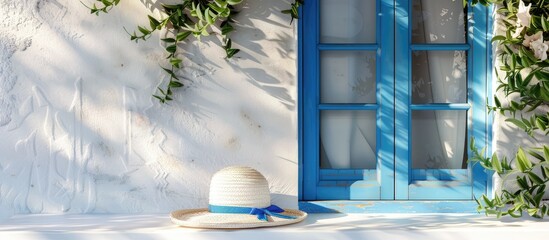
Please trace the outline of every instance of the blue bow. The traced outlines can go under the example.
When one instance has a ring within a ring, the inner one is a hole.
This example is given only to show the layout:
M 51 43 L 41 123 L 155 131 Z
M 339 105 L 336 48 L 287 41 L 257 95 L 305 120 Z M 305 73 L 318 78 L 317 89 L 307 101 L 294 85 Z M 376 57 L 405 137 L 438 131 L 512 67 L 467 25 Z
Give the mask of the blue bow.
M 255 208 L 243 207 L 223 206 L 209 205 L 209 211 L 213 213 L 247 213 L 253 215 L 257 215 L 257 218 L 262 221 L 268 221 L 268 216 L 274 216 L 279 218 L 290 219 L 295 219 L 295 216 L 291 216 L 280 214 L 285 210 L 275 205 L 271 205 L 266 208 Z
M 280 214 L 278 214 L 284 212 L 284 210 L 279 207 L 275 205 L 272 205 L 266 208 L 253 208 L 250 212 L 250 214 L 254 215 L 258 215 L 257 216 L 258 219 L 264 221 L 268 221 L 267 215 L 268 216 L 273 216 L 286 219 L 294 219 L 297 217 Z

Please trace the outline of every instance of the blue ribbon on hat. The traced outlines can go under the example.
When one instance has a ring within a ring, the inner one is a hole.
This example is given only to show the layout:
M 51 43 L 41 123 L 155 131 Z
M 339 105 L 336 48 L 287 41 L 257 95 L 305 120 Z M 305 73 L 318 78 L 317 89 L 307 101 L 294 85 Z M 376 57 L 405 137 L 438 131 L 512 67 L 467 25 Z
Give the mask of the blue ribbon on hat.
M 285 210 L 275 205 L 270 205 L 269 207 L 263 208 L 238 207 L 232 206 L 226 206 L 208 205 L 209 212 L 214 213 L 235 213 L 244 214 L 257 215 L 257 218 L 262 221 L 268 221 L 267 216 L 272 216 L 280 218 L 289 219 L 296 219 L 296 216 L 291 216 L 280 214 Z

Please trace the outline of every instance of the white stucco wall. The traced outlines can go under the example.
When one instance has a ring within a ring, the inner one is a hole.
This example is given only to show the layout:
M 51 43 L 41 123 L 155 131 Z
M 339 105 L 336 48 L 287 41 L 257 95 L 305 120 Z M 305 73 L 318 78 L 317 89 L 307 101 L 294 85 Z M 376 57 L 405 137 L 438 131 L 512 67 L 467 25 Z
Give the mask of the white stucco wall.
M 132 30 L 138 24 L 147 25 L 146 16 L 158 6 L 154 0 L 124 1 L 109 14 L 92 15 L 76 0 L 0 0 L 0 218 L 17 213 L 99 212 L 120 213 L 166 212 L 176 209 L 202 207 L 207 205 L 209 178 L 218 170 L 229 165 L 249 165 L 261 171 L 269 180 L 274 203 L 284 207 L 297 208 L 297 111 L 296 46 L 294 26 L 289 26 L 289 17 L 279 12 L 290 5 L 285 1 L 254 0 L 245 2 L 237 24 L 238 33 L 233 36 L 234 45 L 242 50 L 234 59 L 226 60 L 217 38 L 209 37 L 207 43 L 185 44 L 186 59 L 182 73 L 186 87 L 175 94 L 175 100 L 166 105 L 160 104 L 150 96 L 165 76 L 158 65 L 165 56 L 157 33 L 146 42 L 132 43 L 122 27 Z M 496 114 L 493 126 L 493 150 L 501 155 L 513 156 L 519 145 L 529 147 L 549 142 L 549 138 L 537 134 L 534 140 L 515 127 L 505 122 L 502 116 Z
M 0 218 L 16 213 L 89 212 L 131 213 L 138 212 L 168 212 L 175 209 L 206 207 L 209 181 L 212 174 L 227 165 L 247 165 L 258 169 L 269 180 L 274 204 L 297 209 L 297 122 L 296 39 L 293 26 L 289 25 L 289 17 L 279 12 L 288 7 L 288 2 L 264 0 L 245 1 L 237 19 L 237 34 L 233 35 L 233 46 L 242 50 L 234 59 L 226 60 L 217 38 L 211 36 L 206 43 L 186 45 L 187 52 L 182 73 L 186 87 L 175 93 L 175 100 L 166 105 L 159 104 L 151 95 L 164 76 L 159 66 L 165 56 L 157 34 L 146 42 L 132 43 L 122 27 L 134 30 L 137 24 L 148 25 L 147 16 L 157 5 L 154 0 L 125 0 L 109 14 L 93 15 L 77 0 L 0 0 Z

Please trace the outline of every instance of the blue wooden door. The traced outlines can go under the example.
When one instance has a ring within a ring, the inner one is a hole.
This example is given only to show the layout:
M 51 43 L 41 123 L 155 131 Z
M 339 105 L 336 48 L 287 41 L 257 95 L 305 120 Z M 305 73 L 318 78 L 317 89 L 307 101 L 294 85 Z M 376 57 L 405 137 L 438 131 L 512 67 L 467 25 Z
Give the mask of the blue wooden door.
M 486 125 L 485 98 L 487 86 L 486 29 L 486 9 L 481 7 L 463 7 L 461 0 L 310 0 L 304 5 L 300 33 L 301 60 L 300 109 L 302 175 L 301 200 L 468 200 L 486 191 L 486 177 L 482 170 L 467 163 L 468 143 L 472 137 L 482 144 L 486 142 Z

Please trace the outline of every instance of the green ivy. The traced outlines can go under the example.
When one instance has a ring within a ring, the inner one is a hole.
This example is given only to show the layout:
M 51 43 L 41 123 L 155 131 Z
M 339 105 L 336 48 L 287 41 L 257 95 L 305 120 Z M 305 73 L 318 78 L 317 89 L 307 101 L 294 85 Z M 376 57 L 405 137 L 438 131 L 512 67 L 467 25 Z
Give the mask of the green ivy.
M 492 37 L 492 42 L 496 43 L 501 52 L 497 57 L 502 66 L 496 73 L 498 84 L 496 91 L 502 92 L 506 102 L 494 94 L 494 105 L 487 107 L 489 112 L 493 112 L 505 116 L 507 122 L 526 132 L 531 138 L 537 132 L 545 135 L 549 135 L 549 60 L 542 54 L 547 54 L 547 50 L 537 48 L 530 43 L 535 34 L 539 39 L 538 44 L 549 44 L 549 42 L 543 42 L 541 38 L 549 40 L 549 1 L 541 0 L 524 0 L 521 11 L 521 0 L 472 0 L 471 4 L 496 5 L 497 13 L 501 15 L 505 33 Z M 521 217 L 524 212 L 533 217 L 542 218 L 549 214 L 549 204 L 542 200 L 549 177 L 549 146 L 545 145 L 526 151 L 520 146 L 514 157 L 510 160 L 504 156 L 499 158 L 495 153 L 490 157 L 485 157 L 485 148 L 479 150 L 472 139 L 470 147 L 473 155 L 469 160 L 474 163 L 478 163 L 487 170 L 491 170 L 502 177 L 504 183 L 512 181 L 516 182 L 519 188 L 515 191 L 503 190 L 491 199 L 484 194 L 480 199 L 476 199 L 478 206 L 477 210 L 484 212 L 488 215 Z M 519 15 L 524 16 L 526 12 L 528 16 L 529 22 L 519 22 Z M 525 11 L 526 6 L 530 6 L 529 11 Z
M 184 85 L 180 80 L 175 71 L 182 67 L 183 60 L 180 47 L 181 43 L 195 40 L 200 41 L 202 36 L 208 36 L 212 34 L 220 35 L 222 39 L 222 48 L 224 49 L 226 58 L 231 58 L 237 54 L 240 50 L 232 47 L 232 41 L 229 35 L 236 29 L 232 26 L 233 18 L 237 13 L 233 6 L 240 4 L 243 0 L 181 0 L 181 4 L 169 5 L 163 4 L 161 18 L 156 18 L 150 15 L 147 15 L 149 26 L 138 26 L 136 31 L 130 32 L 124 28 L 129 35 L 131 40 L 138 42 L 140 40 L 147 40 L 155 31 L 165 29 L 170 33 L 169 37 L 160 40 L 166 44 L 165 51 L 167 54 L 166 60 L 169 65 L 169 68 L 161 67 L 169 78 L 165 88 L 158 88 L 157 93 L 152 96 L 163 103 L 173 100 L 173 95 L 174 89 L 183 87 Z M 90 6 L 84 4 L 90 11 L 91 14 L 107 13 L 120 3 L 120 0 L 97 0 Z M 295 0 L 290 9 L 281 11 L 291 15 L 291 22 L 298 17 L 298 8 L 303 4 L 303 0 Z
M 291 15 L 291 18 L 290 25 L 294 20 L 299 18 L 299 7 L 304 4 L 304 0 L 295 0 L 294 3 L 291 4 L 291 8 L 286 10 L 283 10 L 282 13 L 289 14 Z
M 475 199 L 478 205 L 477 210 L 484 212 L 488 215 L 495 215 L 499 217 L 507 215 L 514 217 L 521 217 L 524 212 L 533 217 L 542 218 L 549 214 L 549 203 L 542 201 L 549 178 L 549 146 L 544 146 L 541 148 L 528 151 L 528 154 L 536 160 L 532 162 L 523 149 L 519 148 L 516 154 L 514 166 L 506 157 L 498 157 L 495 153 L 490 157 L 485 157 L 485 148 L 479 151 L 473 140 L 470 147 L 473 153 L 473 157 L 469 160 L 475 163 L 480 163 L 485 169 L 492 170 L 502 178 L 503 182 L 516 181 L 518 189 L 513 192 L 506 190 L 502 190 L 501 194 L 497 194 L 491 199 L 484 194 L 480 199 Z M 513 179 L 509 179 L 511 175 L 516 177 Z

